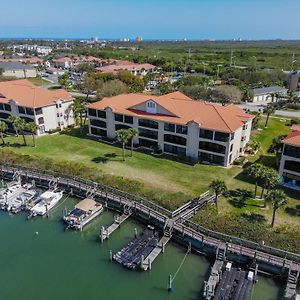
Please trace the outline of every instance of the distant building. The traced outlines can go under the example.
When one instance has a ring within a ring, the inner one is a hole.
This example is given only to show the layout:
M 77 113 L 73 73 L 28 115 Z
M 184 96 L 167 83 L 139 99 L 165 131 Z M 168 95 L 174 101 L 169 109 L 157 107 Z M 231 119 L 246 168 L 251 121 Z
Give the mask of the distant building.
M 69 57 L 62 57 L 60 58 L 54 59 L 52 60 L 54 65 L 54 67 L 64 69 L 69 69 L 73 67 L 73 62 L 71 58 Z
M 47 90 L 36 86 L 28 80 L 16 80 L 10 81 L 0 82 L 0 120 L 6 122 L 11 128 L 11 124 L 7 121 L 10 115 L 19 116 L 27 122 L 35 122 L 39 127 L 37 134 L 42 135 L 57 128 L 62 129 L 74 124 L 74 118 L 72 110 L 72 106 L 73 100 L 70 94 L 64 90 Z
M 7 77 L 26 78 L 32 78 L 37 76 L 37 74 L 36 70 L 33 65 L 28 64 L 24 64 L 20 62 L 0 62 L 0 69 L 3 69 L 4 71 L 2 75 L 2 76 Z
M 97 70 L 97 71 L 105 73 L 117 73 L 117 72 L 122 70 L 126 70 L 130 72 L 134 75 L 139 75 L 144 76 L 148 74 L 150 72 L 154 72 L 157 68 L 156 66 L 147 63 L 141 64 L 134 63 L 129 61 L 116 60 L 111 63 L 95 69 Z
M 300 91 L 300 71 L 293 71 L 295 72 L 290 72 L 288 76 L 288 89 L 291 91 Z
M 52 52 L 52 48 L 47 46 L 33 45 L 26 44 L 22 45 L 14 45 L 10 47 L 14 52 L 20 51 L 21 52 L 28 52 L 33 53 L 44 56 L 48 55 Z
M 158 149 L 165 153 L 189 158 L 193 160 L 225 166 L 229 165 L 243 153 L 250 138 L 253 115 L 246 114 L 243 109 L 233 105 L 223 106 L 215 104 L 193 100 L 178 91 L 162 96 L 157 96 L 142 94 L 126 94 L 105 98 L 88 106 L 89 134 L 97 138 L 104 138 L 115 139 L 117 130 L 125 128 L 136 128 L 140 134 L 133 139 L 134 144 L 142 147 Z
M 281 98 L 276 96 L 277 94 L 283 96 L 283 97 L 287 95 L 287 91 L 289 91 L 285 88 L 280 86 L 270 86 L 272 87 L 267 87 L 252 89 L 251 91 L 253 96 L 252 101 L 253 102 L 261 102 L 266 103 L 275 102 L 281 99 Z
M 286 186 L 296 189 L 300 189 L 300 125 L 293 125 L 291 133 L 283 140 L 283 150 L 280 163 L 279 174 L 281 177 L 281 183 Z

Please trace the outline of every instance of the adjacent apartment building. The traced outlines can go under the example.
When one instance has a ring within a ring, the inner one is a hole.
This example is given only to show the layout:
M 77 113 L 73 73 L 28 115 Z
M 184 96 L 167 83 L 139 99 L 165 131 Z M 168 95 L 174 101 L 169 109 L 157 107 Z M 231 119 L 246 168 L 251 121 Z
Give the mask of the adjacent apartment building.
M 225 166 L 229 165 L 243 153 L 246 145 L 250 138 L 251 129 L 253 116 L 246 113 L 240 108 L 234 105 L 222 106 L 215 104 L 193 100 L 178 91 L 162 96 L 156 96 L 141 94 L 126 94 L 105 98 L 88 106 L 89 134 L 94 137 L 101 138 L 115 139 L 117 130 L 124 128 L 136 128 L 140 134 L 134 138 L 134 145 L 150 148 L 160 149 L 163 153 L 188 157 L 194 160 Z
M 0 82 L 0 120 L 7 122 L 10 127 L 11 125 L 8 121 L 9 115 L 15 115 L 20 117 L 27 122 L 34 122 L 39 126 L 38 135 L 42 135 L 52 130 L 58 129 L 62 129 L 74 124 L 74 119 L 72 111 L 72 106 L 73 100 L 70 94 L 64 90 L 47 90 L 36 86 L 28 80 L 16 80 L 10 81 Z
M 300 189 L 300 125 L 293 125 L 291 133 L 283 140 L 283 150 L 280 164 L 279 173 L 281 177 L 281 183 L 291 188 Z
M 272 87 L 267 87 L 252 89 L 251 91 L 253 95 L 252 102 L 258 102 L 267 103 L 276 102 L 281 99 L 281 97 L 287 96 L 288 89 L 284 88 L 286 87 L 276 86 L 270 86 Z

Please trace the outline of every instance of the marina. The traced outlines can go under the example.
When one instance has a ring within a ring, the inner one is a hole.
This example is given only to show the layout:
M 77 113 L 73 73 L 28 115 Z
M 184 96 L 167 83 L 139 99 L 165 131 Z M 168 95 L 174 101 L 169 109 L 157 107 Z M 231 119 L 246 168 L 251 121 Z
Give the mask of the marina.
M 212 236 L 204 236 L 201 232 L 202 229 L 198 226 L 195 230 L 192 223 L 187 220 L 192 216 L 199 207 L 211 202 L 212 197 L 206 193 L 179 209 L 179 213 L 175 214 L 158 207 L 151 207 L 151 203 L 139 202 L 130 200 L 123 196 L 100 189 L 93 185 L 88 186 L 80 182 L 76 183 L 65 179 L 59 178 L 57 185 L 61 193 L 61 198 L 48 208 L 44 206 L 47 214 L 63 196 L 61 190 L 65 190 L 65 195 L 74 194 L 81 198 L 93 194 L 96 198 L 98 202 L 101 198 L 104 206 L 112 210 L 122 213 L 124 226 L 127 224 L 126 220 L 131 216 L 145 224 L 153 224 L 145 229 L 142 234 L 137 235 L 135 230 L 136 239 L 127 242 L 127 246 L 120 245 L 119 249 L 110 249 L 107 253 L 123 266 L 130 269 L 153 270 L 152 264 L 155 260 L 159 261 L 161 256 L 159 254 L 165 251 L 166 244 L 169 244 L 171 239 L 177 241 L 181 244 L 189 245 L 189 249 L 175 274 L 173 281 L 184 264 L 190 252 L 199 249 L 209 257 L 214 253 L 216 253 L 217 260 L 232 261 L 237 261 L 239 266 L 249 263 L 257 263 L 257 270 L 266 272 L 270 274 L 281 274 L 282 279 L 286 276 L 287 280 L 287 286 L 285 290 L 294 298 L 296 291 L 296 285 L 299 275 L 299 270 L 297 261 L 290 263 L 291 254 L 286 253 L 286 257 L 282 264 L 280 260 L 280 250 L 277 250 L 277 257 L 269 254 L 267 256 L 259 251 L 250 252 L 245 246 L 240 245 L 236 247 L 233 237 L 230 243 L 218 240 Z M 224 285 L 222 282 L 223 278 L 236 276 L 234 280 L 229 280 L 229 294 L 245 295 L 246 300 L 251 290 L 252 286 L 246 284 L 250 273 L 246 276 L 245 270 L 234 267 L 232 273 L 225 276 L 226 271 L 223 271 L 224 276 L 220 276 L 218 283 L 213 288 L 215 298 L 219 290 Z M 42 179 L 40 174 L 28 177 L 28 172 L 26 175 L 27 180 L 34 180 L 39 187 L 49 188 L 50 184 L 54 179 L 50 175 L 49 179 Z M 113 232 L 119 227 L 115 217 L 111 226 L 115 224 Z M 110 228 L 109 223 L 97 228 Z M 287 275 L 281 272 L 290 270 Z M 213 248 L 207 248 L 208 245 L 214 245 Z M 238 253 L 239 260 L 234 256 Z M 75 204 L 73 210 L 78 209 Z

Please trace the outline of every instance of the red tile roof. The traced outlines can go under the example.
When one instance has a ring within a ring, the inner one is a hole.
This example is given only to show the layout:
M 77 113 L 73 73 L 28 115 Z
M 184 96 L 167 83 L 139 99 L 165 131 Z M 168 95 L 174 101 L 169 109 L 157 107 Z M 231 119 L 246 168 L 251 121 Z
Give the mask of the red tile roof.
M 283 140 L 283 143 L 286 144 L 294 146 L 300 147 L 300 125 L 296 124 L 294 124 L 291 128 L 292 132 Z
M 33 64 L 40 63 L 44 62 L 42 61 L 44 60 L 38 57 L 33 57 L 29 58 L 14 58 L 0 59 L 0 62 L 16 62 L 29 63 Z
M 143 64 L 137 64 L 130 62 L 123 61 L 121 62 L 123 63 L 117 62 L 117 63 L 100 67 L 96 68 L 97 71 L 104 72 L 110 72 L 114 73 L 120 70 L 136 71 L 147 70 L 147 71 L 156 68 L 156 66 L 147 63 Z
M 68 101 L 72 100 L 71 95 L 66 91 L 62 89 L 54 90 L 49 90 L 38 87 L 29 81 L 25 79 L 21 80 L 17 80 L 0 82 L 0 103 L 7 103 L 12 100 L 16 101 L 18 105 L 28 107 L 35 108 L 49 105 L 54 103 L 58 100 Z
M 102 110 L 109 107 L 116 113 L 134 116 L 141 116 L 144 118 L 160 121 L 184 125 L 190 122 L 196 122 L 203 128 L 225 132 L 233 132 L 242 126 L 245 122 L 254 118 L 255 117 L 244 112 L 244 110 L 234 105 L 223 106 L 202 101 L 195 101 L 180 92 L 176 92 L 161 96 L 155 96 L 143 94 L 124 94 L 113 97 L 107 97 L 100 101 L 93 103 L 88 106 L 90 108 Z M 170 114 L 153 114 L 142 111 L 136 109 L 136 106 L 141 104 L 150 99 L 154 101 L 166 110 Z

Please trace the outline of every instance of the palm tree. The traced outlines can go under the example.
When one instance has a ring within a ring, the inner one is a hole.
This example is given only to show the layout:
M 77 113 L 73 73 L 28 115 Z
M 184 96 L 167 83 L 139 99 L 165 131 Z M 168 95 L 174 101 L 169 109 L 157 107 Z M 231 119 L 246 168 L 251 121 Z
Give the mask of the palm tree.
M 18 119 L 17 125 L 23 138 L 23 142 L 26 147 L 27 145 L 27 144 L 25 136 L 25 131 L 27 128 L 27 124 L 25 120 L 20 118 L 19 117 L 19 121 Z
M 263 198 L 264 191 L 265 189 L 268 191 L 273 188 L 278 184 L 280 178 L 277 171 L 275 169 L 269 168 L 265 168 L 261 176 L 262 183 L 262 187 L 261 198 Z M 267 203 L 265 200 L 264 207 L 267 207 Z
M 272 143 L 269 148 L 268 151 L 270 153 L 275 153 L 276 157 L 276 165 L 278 165 L 279 161 L 279 155 L 281 152 L 283 148 L 283 146 L 282 141 L 284 137 L 285 139 L 285 135 L 281 135 L 281 136 L 274 138 L 273 137 Z
M 274 227 L 275 222 L 275 218 L 277 210 L 288 203 L 287 197 L 283 191 L 276 189 L 268 192 L 265 196 L 266 203 L 267 202 L 268 202 L 272 203 L 273 207 L 272 221 L 271 226 Z
M 6 123 L 2 121 L 0 121 L 0 134 L 3 146 L 4 144 L 5 146 L 4 134 L 6 131 L 8 127 Z
M 259 181 L 262 179 L 263 172 L 265 168 L 262 164 L 254 163 L 247 168 L 247 172 L 249 176 L 253 178 L 255 181 L 255 198 L 257 195 L 257 190 Z
M 133 128 L 129 128 L 128 130 L 129 138 L 131 141 L 131 155 L 130 155 L 132 158 L 133 154 L 133 141 L 134 137 L 138 136 L 139 132 L 137 129 Z
M 123 161 L 125 161 L 125 146 L 128 141 L 130 137 L 129 138 L 129 133 L 127 129 L 121 129 L 116 132 L 118 143 L 119 141 L 122 145 L 122 153 Z
M 74 116 L 75 120 L 75 123 L 78 116 L 80 119 L 80 130 L 82 133 L 82 130 L 84 122 L 84 118 L 86 118 L 86 109 L 84 104 L 81 99 L 77 98 L 75 98 L 71 108 L 73 111 Z
M 17 138 L 19 135 L 19 128 L 18 126 L 20 121 L 20 117 L 14 115 L 10 115 L 12 116 L 9 116 L 8 121 L 12 124 L 13 128 L 15 131 Z
M 268 105 L 264 111 L 264 113 L 268 114 L 267 115 L 266 124 L 265 122 L 265 127 L 267 127 L 269 119 L 270 116 L 275 113 L 275 109 L 276 110 L 274 106 L 270 105 Z
M 209 186 L 214 191 L 215 195 L 215 202 L 217 208 L 218 206 L 218 200 L 219 196 L 227 191 L 227 188 L 225 182 L 220 180 L 213 180 Z
M 33 139 L 33 144 L 35 148 L 36 146 L 36 137 L 37 131 L 39 128 L 39 126 L 34 122 L 29 122 L 31 123 L 27 123 L 27 130 L 30 131 Z

